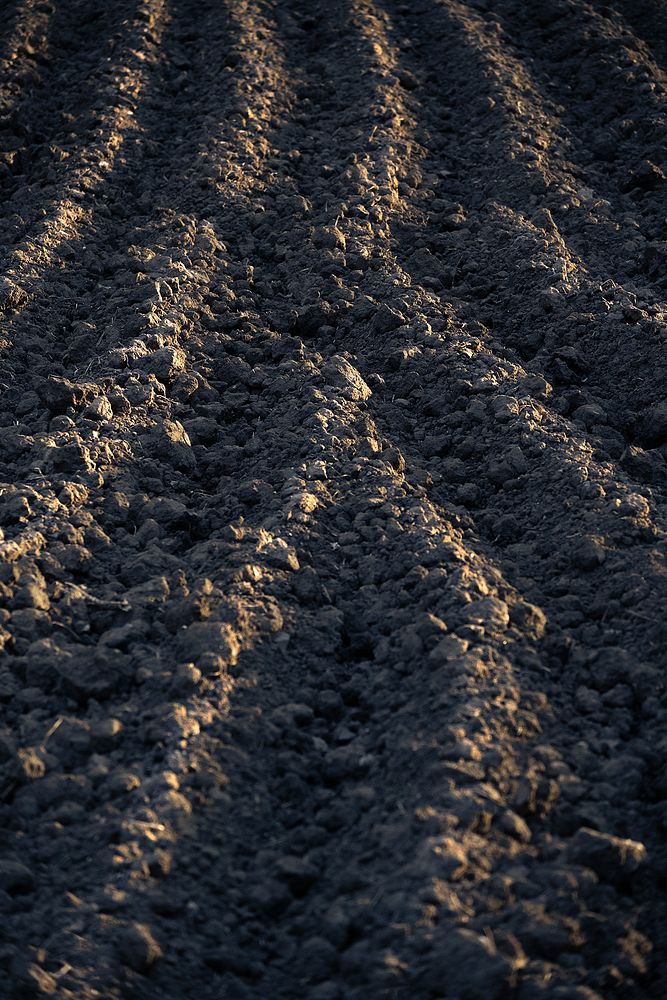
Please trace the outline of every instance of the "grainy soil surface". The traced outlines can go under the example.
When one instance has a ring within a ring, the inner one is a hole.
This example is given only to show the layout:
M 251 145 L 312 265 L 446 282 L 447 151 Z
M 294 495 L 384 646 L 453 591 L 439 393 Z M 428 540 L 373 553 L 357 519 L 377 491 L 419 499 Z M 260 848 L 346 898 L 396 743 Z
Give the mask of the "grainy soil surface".
M 646 0 L 0 0 L 0 997 L 95 1000 L 665 1000 L 667 987 L 667 6 Z

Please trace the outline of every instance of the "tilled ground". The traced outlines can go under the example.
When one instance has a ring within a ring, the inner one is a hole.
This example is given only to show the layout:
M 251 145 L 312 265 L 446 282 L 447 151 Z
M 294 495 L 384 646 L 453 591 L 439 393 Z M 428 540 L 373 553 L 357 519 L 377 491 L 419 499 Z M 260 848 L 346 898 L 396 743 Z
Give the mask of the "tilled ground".
M 667 715 L 666 664 L 667 315 L 667 13 L 650 0 L 413 0 L 113 0 L 3 0 L 0 45 L 0 818 L 1 997 L 308 1000 L 662 1000 L 667 994 Z

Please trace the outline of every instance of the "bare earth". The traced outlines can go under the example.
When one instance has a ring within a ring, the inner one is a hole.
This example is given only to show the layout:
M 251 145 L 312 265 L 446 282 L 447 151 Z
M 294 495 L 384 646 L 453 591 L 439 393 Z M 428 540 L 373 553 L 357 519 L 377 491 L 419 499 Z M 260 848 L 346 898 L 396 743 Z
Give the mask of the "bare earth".
M 0 997 L 120 1000 L 663 1000 L 667 993 L 667 7 L 641 0 L 0 0 Z

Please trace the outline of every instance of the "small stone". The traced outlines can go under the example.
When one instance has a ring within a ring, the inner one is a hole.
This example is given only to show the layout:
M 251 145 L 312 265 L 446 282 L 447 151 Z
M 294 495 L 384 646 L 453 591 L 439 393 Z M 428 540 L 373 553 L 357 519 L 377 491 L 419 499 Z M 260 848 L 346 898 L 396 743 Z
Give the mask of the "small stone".
M 171 497 L 158 497 L 146 505 L 145 511 L 149 518 L 154 519 L 156 523 L 177 530 L 191 523 L 191 514 L 186 505 Z
M 162 951 L 147 924 L 134 923 L 121 932 L 118 944 L 119 955 L 124 964 L 139 973 L 145 973 L 162 955 Z
M 329 325 L 333 320 L 331 304 L 324 300 L 301 308 L 294 313 L 291 327 L 292 332 L 303 338 L 316 337 L 321 330 Z
M 149 445 L 160 458 L 172 463 L 175 467 L 188 472 L 193 470 L 196 466 L 196 460 L 192 448 L 191 441 L 184 427 L 180 422 L 175 420 L 163 419 L 161 423 L 161 433 L 156 433 L 148 438 Z
M 545 312 L 555 312 L 562 302 L 562 297 L 557 288 L 553 287 L 549 287 L 541 291 L 539 298 L 540 304 Z
M 517 476 L 525 474 L 528 470 L 528 463 L 523 451 L 518 445 L 514 445 L 507 453 L 507 462 L 512 472 Z
M 467 482 L 460 486 L 457 491 L 456 496 L 457 502 L 468 508 L 473 507 L 478 503 L 481 493 L 479 487 L 475 484 Z
M 217 398 L 217 393 L 211 388 L 203 377 L 199 376 L 192 372 L 184 371 L 178 376 L 170 387 L 170 395 L 177 400 L 183 402 L 193 397 L 197 398 L 201 401 L 211 400 L 212 401 Z
M 113 414 L 121 416 L 128 415 L 131 411 L 131 404 L 120 387 L 116 387 L 111 391 L 109 392 L 108 399 L 112 409 Z
M 419 87 L 419 79 L 408 69 L 403 67 L 398 69 L 398 78 L 401 85 L 404 89 L 411 91 Z
M 656 457 L 651 450 L 647 450 L 635 445 L 628 445 L 624 450 L 620 457 L 620 463 L 623 469 L 636 479 L 645 482 L 649 483 L 653 482 L 657 475 L 656 464 Z
M 221 430 L 221 426 L 217 421 L 210 417 L 199 416 L 185 422 L 185 426 L 189 437 L 197 443 L 205 445 L 210 445 L 220 436 Z

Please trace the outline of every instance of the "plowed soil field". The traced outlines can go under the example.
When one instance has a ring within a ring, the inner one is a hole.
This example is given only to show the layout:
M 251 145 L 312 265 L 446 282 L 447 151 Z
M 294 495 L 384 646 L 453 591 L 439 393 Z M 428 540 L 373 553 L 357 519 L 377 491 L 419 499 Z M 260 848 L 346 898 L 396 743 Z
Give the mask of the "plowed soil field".
M 0 0 L 0 997 L 124 1000 L 665 1000 L 667 979 L 667 5 L 653 0 Z

